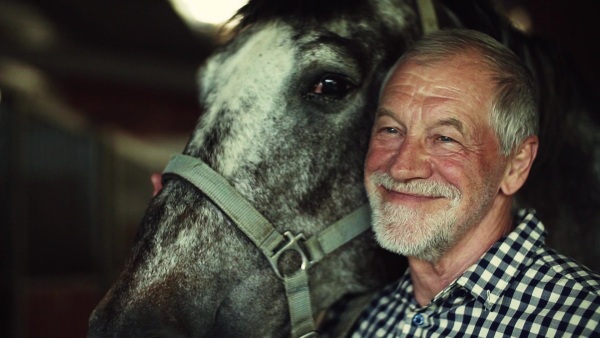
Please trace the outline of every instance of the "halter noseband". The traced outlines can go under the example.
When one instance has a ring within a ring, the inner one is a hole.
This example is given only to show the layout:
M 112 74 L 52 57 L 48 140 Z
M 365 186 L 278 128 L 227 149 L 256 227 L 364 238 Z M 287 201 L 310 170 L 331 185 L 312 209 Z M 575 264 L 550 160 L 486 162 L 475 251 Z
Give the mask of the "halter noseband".
M 295 235 L 286 230 L 283 235 L 274 228 L 271 223 L 260 214 L 253 206 L 230 185 L 228 181 L 199 159 L 185 155 L 174 155 L 164 170 L 162 175 L 171 174 L 181 177 L 194 185 L 215 203 L 261 251 L 270 263 L 277 277 L 283 280 L 288 301 L 292 331 L 292 337 L 297 338 L 317 337 L 316 326 L 310 300 L 310 294 L 307 270 L 327 255 L 370 228 L 370 213 L 368 205 L 364 205 L 350 214 L 308 239 L 302 233 Z M 300 255 L 302 262 L 295 272 L 284 273 L 279 270 L 279 259 L 284 252 L 293 251 Z

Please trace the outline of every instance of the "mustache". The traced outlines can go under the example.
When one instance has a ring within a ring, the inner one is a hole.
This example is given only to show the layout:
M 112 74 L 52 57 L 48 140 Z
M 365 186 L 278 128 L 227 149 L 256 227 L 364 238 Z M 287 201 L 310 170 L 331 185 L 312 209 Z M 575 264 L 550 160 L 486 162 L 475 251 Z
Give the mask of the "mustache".
M 434 181 L 414 180 L 407 182 L 399 182 L 392 178 L 389 174 L 380 172 L 375 172 L 370 177 L 371 182 L 375 185 L 380 185 L 389 190 L 409 194 L 427 197 L 441 197 L 453 200 L 459 200 L 462 196 L 461 192 L 455 187 L 449 184 L 446 184 Z

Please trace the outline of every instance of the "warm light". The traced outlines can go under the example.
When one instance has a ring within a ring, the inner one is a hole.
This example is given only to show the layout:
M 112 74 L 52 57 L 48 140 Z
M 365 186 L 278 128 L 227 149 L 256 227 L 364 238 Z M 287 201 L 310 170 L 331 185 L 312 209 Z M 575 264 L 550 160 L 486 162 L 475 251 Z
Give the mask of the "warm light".
M 517 6 L 509 10 L 507 15 L 513 27 L 522 32 L 526 34 L 531 33 L 533 27 L 533 23 L 530 15 L 528 11 L 522 7 Z
M 231 18 L 239 8 L 243 6 L 248 0 L 169 0 L 176 11 L 189 24 L 196 25 L 200 24 L 209 25 L 221 25 Z

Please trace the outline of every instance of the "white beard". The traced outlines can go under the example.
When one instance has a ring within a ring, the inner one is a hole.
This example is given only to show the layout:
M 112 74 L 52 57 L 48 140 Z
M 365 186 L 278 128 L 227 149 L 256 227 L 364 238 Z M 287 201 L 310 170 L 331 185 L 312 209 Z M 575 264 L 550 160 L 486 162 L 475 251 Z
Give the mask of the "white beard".
M 479 216 L 481 210 L 475 210 L 474 214 L 465 221 L 459 222 L 459 207 L 463 198 L 459 190 L 452 185 L 429 181 L 412 181 L 408 183 L 396 182 L 388 174 L 374 173 L 367 179 L 367 190 L 372 210 L 372 221 L 377 240 L 382 247 L 399 254 L 413 257 L 430 262 L 437 262 L 442 255 L 458 241 L 469 228 L 473 219 Z M 424 215 L 420 212 L 406 206 L 383 202 L 377 190 L 379 185 L 391 190 L 429 196 L 443 197 L 449 200 L 448 207 L 442 210 Z M 492 198 L 486 198 L 487 192 L 478 198 L 484 205 L 488 205 Z

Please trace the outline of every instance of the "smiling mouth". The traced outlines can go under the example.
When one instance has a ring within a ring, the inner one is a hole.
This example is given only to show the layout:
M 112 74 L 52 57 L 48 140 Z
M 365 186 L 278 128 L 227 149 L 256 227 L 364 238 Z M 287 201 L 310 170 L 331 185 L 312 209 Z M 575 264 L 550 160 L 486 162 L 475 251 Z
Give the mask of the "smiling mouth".
M 413 192 L 404 191 L 396 190 L 389 189 L 383 186 L 380 187 L 386 191 L 386 193 L 397 195 L 401 195 L 413 198 L 430 199 L 434 199 L 445 198 L 445 196 L 437 195 L 431 195 L 421 194 Z
M 402 204 L 406 203 L 415 205 L 445 200 L 455 204 L 461 199 L 461 193 L 457 188 L 447 183 L 433 181 L 417 180 L 405 182 L 393 179 L 390 175 L 384 173 L 374 172 L 370 178 L 370 182 L 383 200 L 388 202 Z

